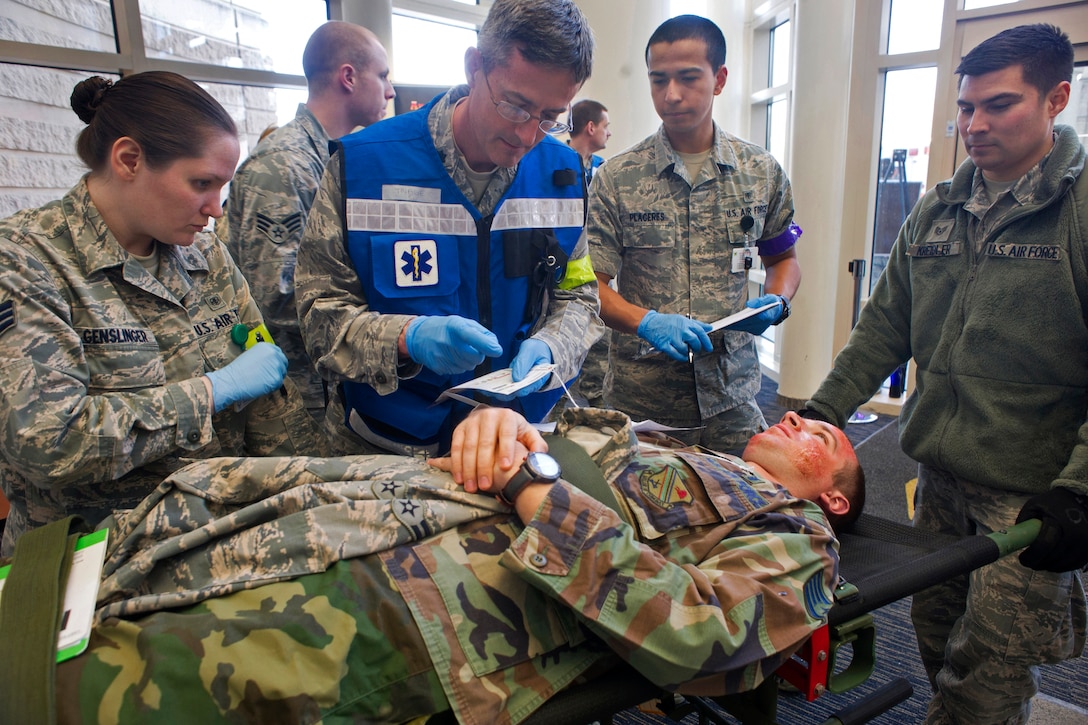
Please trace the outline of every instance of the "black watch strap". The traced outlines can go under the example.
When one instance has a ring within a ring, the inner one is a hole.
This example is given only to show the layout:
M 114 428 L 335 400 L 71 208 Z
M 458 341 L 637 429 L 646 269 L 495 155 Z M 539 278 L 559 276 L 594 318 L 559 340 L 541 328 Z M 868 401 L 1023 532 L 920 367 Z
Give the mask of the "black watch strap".
M 778 295 L 783 305 L 781 316 L 772 325 L 778 325 L 788 319 L 792 311 L 790 299 L 783 295 Z
M 526 486 L 532 483 L 539 483 L 554 484 L 559 478 L 561 474 L 561 469 L 557 461 L 546 453 L 530 453 L 519 469 L 498 494 L 499 498 L 507 504 L 513 505 L 517 497 Z
M 517 497 L 526 486 L 533 482 L 531 475 L 523 465 L 518 471 L 506 484 L 504 488 L 500 491 L 498 495 L 501 500 L 509 505 L 513 505 Z

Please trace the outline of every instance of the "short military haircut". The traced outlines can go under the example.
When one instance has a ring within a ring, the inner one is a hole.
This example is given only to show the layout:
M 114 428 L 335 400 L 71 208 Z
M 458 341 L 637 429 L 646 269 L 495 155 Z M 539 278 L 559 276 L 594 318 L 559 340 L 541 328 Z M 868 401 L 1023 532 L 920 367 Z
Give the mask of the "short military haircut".
M 646 46 L 644 57 L 648 64 L 650 47 L 657 43 L 673 43 L 678 41 L 691 39 L 702 40 L 706 46 L 708 63 L 715 72 L 726 63 L 726 43 L 723 33 L 716 24 L 704 17 L 693 15 L 680 15 L 665 21 L 652 34 Z
M 584 16 L 572 0 L 495 0 L 479 33 L 477 45 L 485 73 L 506 63 L 515 48 L 528 63 L 571 72 L 575 83 L 582 84 L 590 77 L 594 44 L 591 30 Z
M 855 522 L 862 512 L 866 501 L 866 480 L 863 468 L 857 460 L 852 458 L 832 476 L 834 489 L 841 493 L 850 503 L 849 510 L 844 514 L 836 514 L 825 511 L 828 521 L 836 531 L 845 531 Z
M 310 91 L 320 91 L 331 85 L 333 78 L 331 73 L 344 64 L 349 64 L 360 70 L 365 69 L 371 60 L 374 37 L 372 33 L 362 26 L 342 21 L 328 21 L 317 28 L 310 37 L 304 49 L 302 61 L 304 74 Z
M 608 110 L 604 105 L 597 101 L 588 99 L 580 101 L 572 106 L 571 113 L 571 127 L 570 136 L 579 136 L 590 122 L 599 123 L 603 120 L 603 114 Z
M 1022 66 L 1024 81 L 1037 89 L 1043 96 L 1063 81 L 1072 81 L 1074 54 L 1073 47 L 1067 35 L 1057 26 L 1050 24 L 1020 25 L 1006 30 L 983 41 L 965 55 L 954 73 L 959 74 L 961 83 L 964 76 L 978 76 L 1001 70 L 1014 65 Z

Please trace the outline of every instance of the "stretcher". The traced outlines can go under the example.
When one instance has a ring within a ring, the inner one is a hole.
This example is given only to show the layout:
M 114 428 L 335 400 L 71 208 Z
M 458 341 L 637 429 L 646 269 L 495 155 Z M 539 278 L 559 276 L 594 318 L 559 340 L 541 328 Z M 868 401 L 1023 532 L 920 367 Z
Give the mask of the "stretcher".
M 722 710 L 745 725 L 773 725 L 777 722 L 778 696 L 784 682 L 811 703 L 826 693 L 844 693 L 864 684 L 875 671 L 877 635 L 873 611 L 949 578 L 972 571 L 1029 545 L 1038 534 L 1040 523 L 1033 519 L 989 535 L 960 538 L 930 533 L 863 513 L 849 532 L 840 534 L 840 580 L 827 624 L 815 632 L 795 655 L 754 691 L 726 697 L 694 697 L 663 691 L 627 665 L 619 667 L 602 677 L 567 689 L 550 700 L 527 720 L 524 725 L 553 725 L 557 723 L 610 723 L 614 714 L 650 701 L 670 720 L 678 722 L 695 713 L 700 724 L 728 725 L 734 721 L 721 715 Z M 863 699 L 823 720 L 823 725 L 851 725 L 867 722 L 911 697 L 914 689 L 907 679 L 897 677 Z
M 730 724 L 723 711 L 747 725 L 771 725 L 776 722 L 780 682 L 788 682 L 809 702 L 827 693 L 843 693 L 867 681 L 876 669 L 876 632 L 873 611 L 948 578 L 966 573 L 1030 544 L 1038 533 L 1039 521 L 1027 521 L 1002 532 L 960 539 L 938 536 L 864 514 L 849 532 L 840 534 L 840 581 L 826 625 L 816 631 L 791 659 L 753 691 L 726 697 L 691 697 L 661 690 L 625 664 L 585 683 L 572 685 L 548 700 L 524 722 L 534 725 L 610 722 L 614 714 L 653 699 L 664 716 L 678 722 L 694 712 L 702 723 Z M 912 695 L 910 682 L 900 677 L 860 702 L 824 721 L 830 725 L 862 723 L 898 704 Z M 24 698 L 14 697 L 13 680 L 4 680 L 5 693 L 0 711 Z M 48 657 L 55 656 L 45 647 L 24 649 L 19 671 L 27 669 L 30 651 L 39 651 Z M 58 538 L 60 547 L 49 546 L 61 552 L 68 530 L 42 527 Z M 451 721 L 449 712 L 431 718 L 428 725 Z M 52 700 L 52 690 L 41 689 L 47 702 Z M 37 720 L 7 718 L 7 722 L 29 722 Z M 54 596 L 33 601 L 56 601 Z

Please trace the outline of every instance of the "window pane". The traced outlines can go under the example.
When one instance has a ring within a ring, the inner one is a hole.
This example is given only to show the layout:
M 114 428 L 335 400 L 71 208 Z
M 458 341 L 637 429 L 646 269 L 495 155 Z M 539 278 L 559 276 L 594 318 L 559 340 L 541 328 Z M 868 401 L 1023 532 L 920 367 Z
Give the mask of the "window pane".
M 964 9 L 967 10 L 1011 3 L 1012 2 L 1016 2 L 1018 0 L 965 0 Z
M 785 155 L 787 143 L 788 105 L 786 98 L 781 98 L 773 101 L 768 105 L 767 124 L 767 149 L 784 168 L 786 166 Z
M 18 65 L 0 64 L 0 158 L 0 217 L 6 217 L 22 208 L 37 207 L 64 195 L 87 170 L 75 153 L 75 138 L 85 126 L 76 116 L 68 101 L 74 85 L 93 74 Z M 108 74 L 98 74 L 115 81 L 119 78 Z
M 888 41 L 888 55 L 938 49 L 939 45 L 944 4 L 944 0 L 892 0 Z
M 117 52 L 110 3 L 106 0 L 68 0 L 62 3 L 45 0 L 0 0 L 0 39 L 59 47 L 110 52 Z
M 289 74 L 302 75 L 302 51 L 311 33 L 327 19 L 327 3 L 323 0 L 233 0 L 229 3 L 213 2 L 179 2 L 175 0 L 140 0 L 147 57 L 187 60 L 229 67 L 266 70 Z
M 925 190 L 937 73 L 937 68 L 919 68 L 906 70 L 888 71 L 886 75 L 877 193 L 876 211 L 870 279 L 870 288 L 885 267 L 892 245 L 905 218 Z
M 466 50 L 476 45 L 477 35 L 475 28 L 461 24 L 453 24 L 394 14 L 392 18 L 393 57 L 392 61 L 393 77 L 398 84 L 415 84 L 435 86 L 451 86 L 466 83 L 464 59 Z M 419 48 L 427 48 L 427 53 L 420 53 Z
M 202 82 L 198 84 L 224 106 L 238 127 L 240 146 L 240 161 L 245 159 L 257 143 L 262 132 L 271 125 L 280 126 L 293 119 L 299 103 L 306 101 L 306 91 L 300 89 L 274 88 Z
M 1055 122 L 1072 126 L 1076 129 L 1082 142 L 1088 145 L 1088 65 L 1081 65 L 1074 68 L 1070 99 L 1066 108 L 1056 117 Z
M 774 87 L 789 83 L 790 67 L 791 27 L 790 21 L 786 21 L 772 29 L 770 35 L 771 50 L 770 61 L 770 86 Z

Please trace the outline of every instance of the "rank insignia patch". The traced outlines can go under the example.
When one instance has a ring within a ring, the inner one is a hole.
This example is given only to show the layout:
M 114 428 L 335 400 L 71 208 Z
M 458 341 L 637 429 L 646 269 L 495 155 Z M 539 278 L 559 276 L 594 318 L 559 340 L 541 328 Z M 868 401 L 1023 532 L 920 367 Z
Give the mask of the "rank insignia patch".
M 303 217 L 301 212 L 295 212 L 280 220 L 273 219 L 260 213 L 256 214 L 256 226 L 259 232 L 263 233 L 271 242 L 278 245 L 283 243 L 292 237 L 300 234 L 303 227 Z
M 0 303 L 0 336 L 9 329 L 14 326 L 16 322 L 15 313 L 13 302 L 11 300 Z

